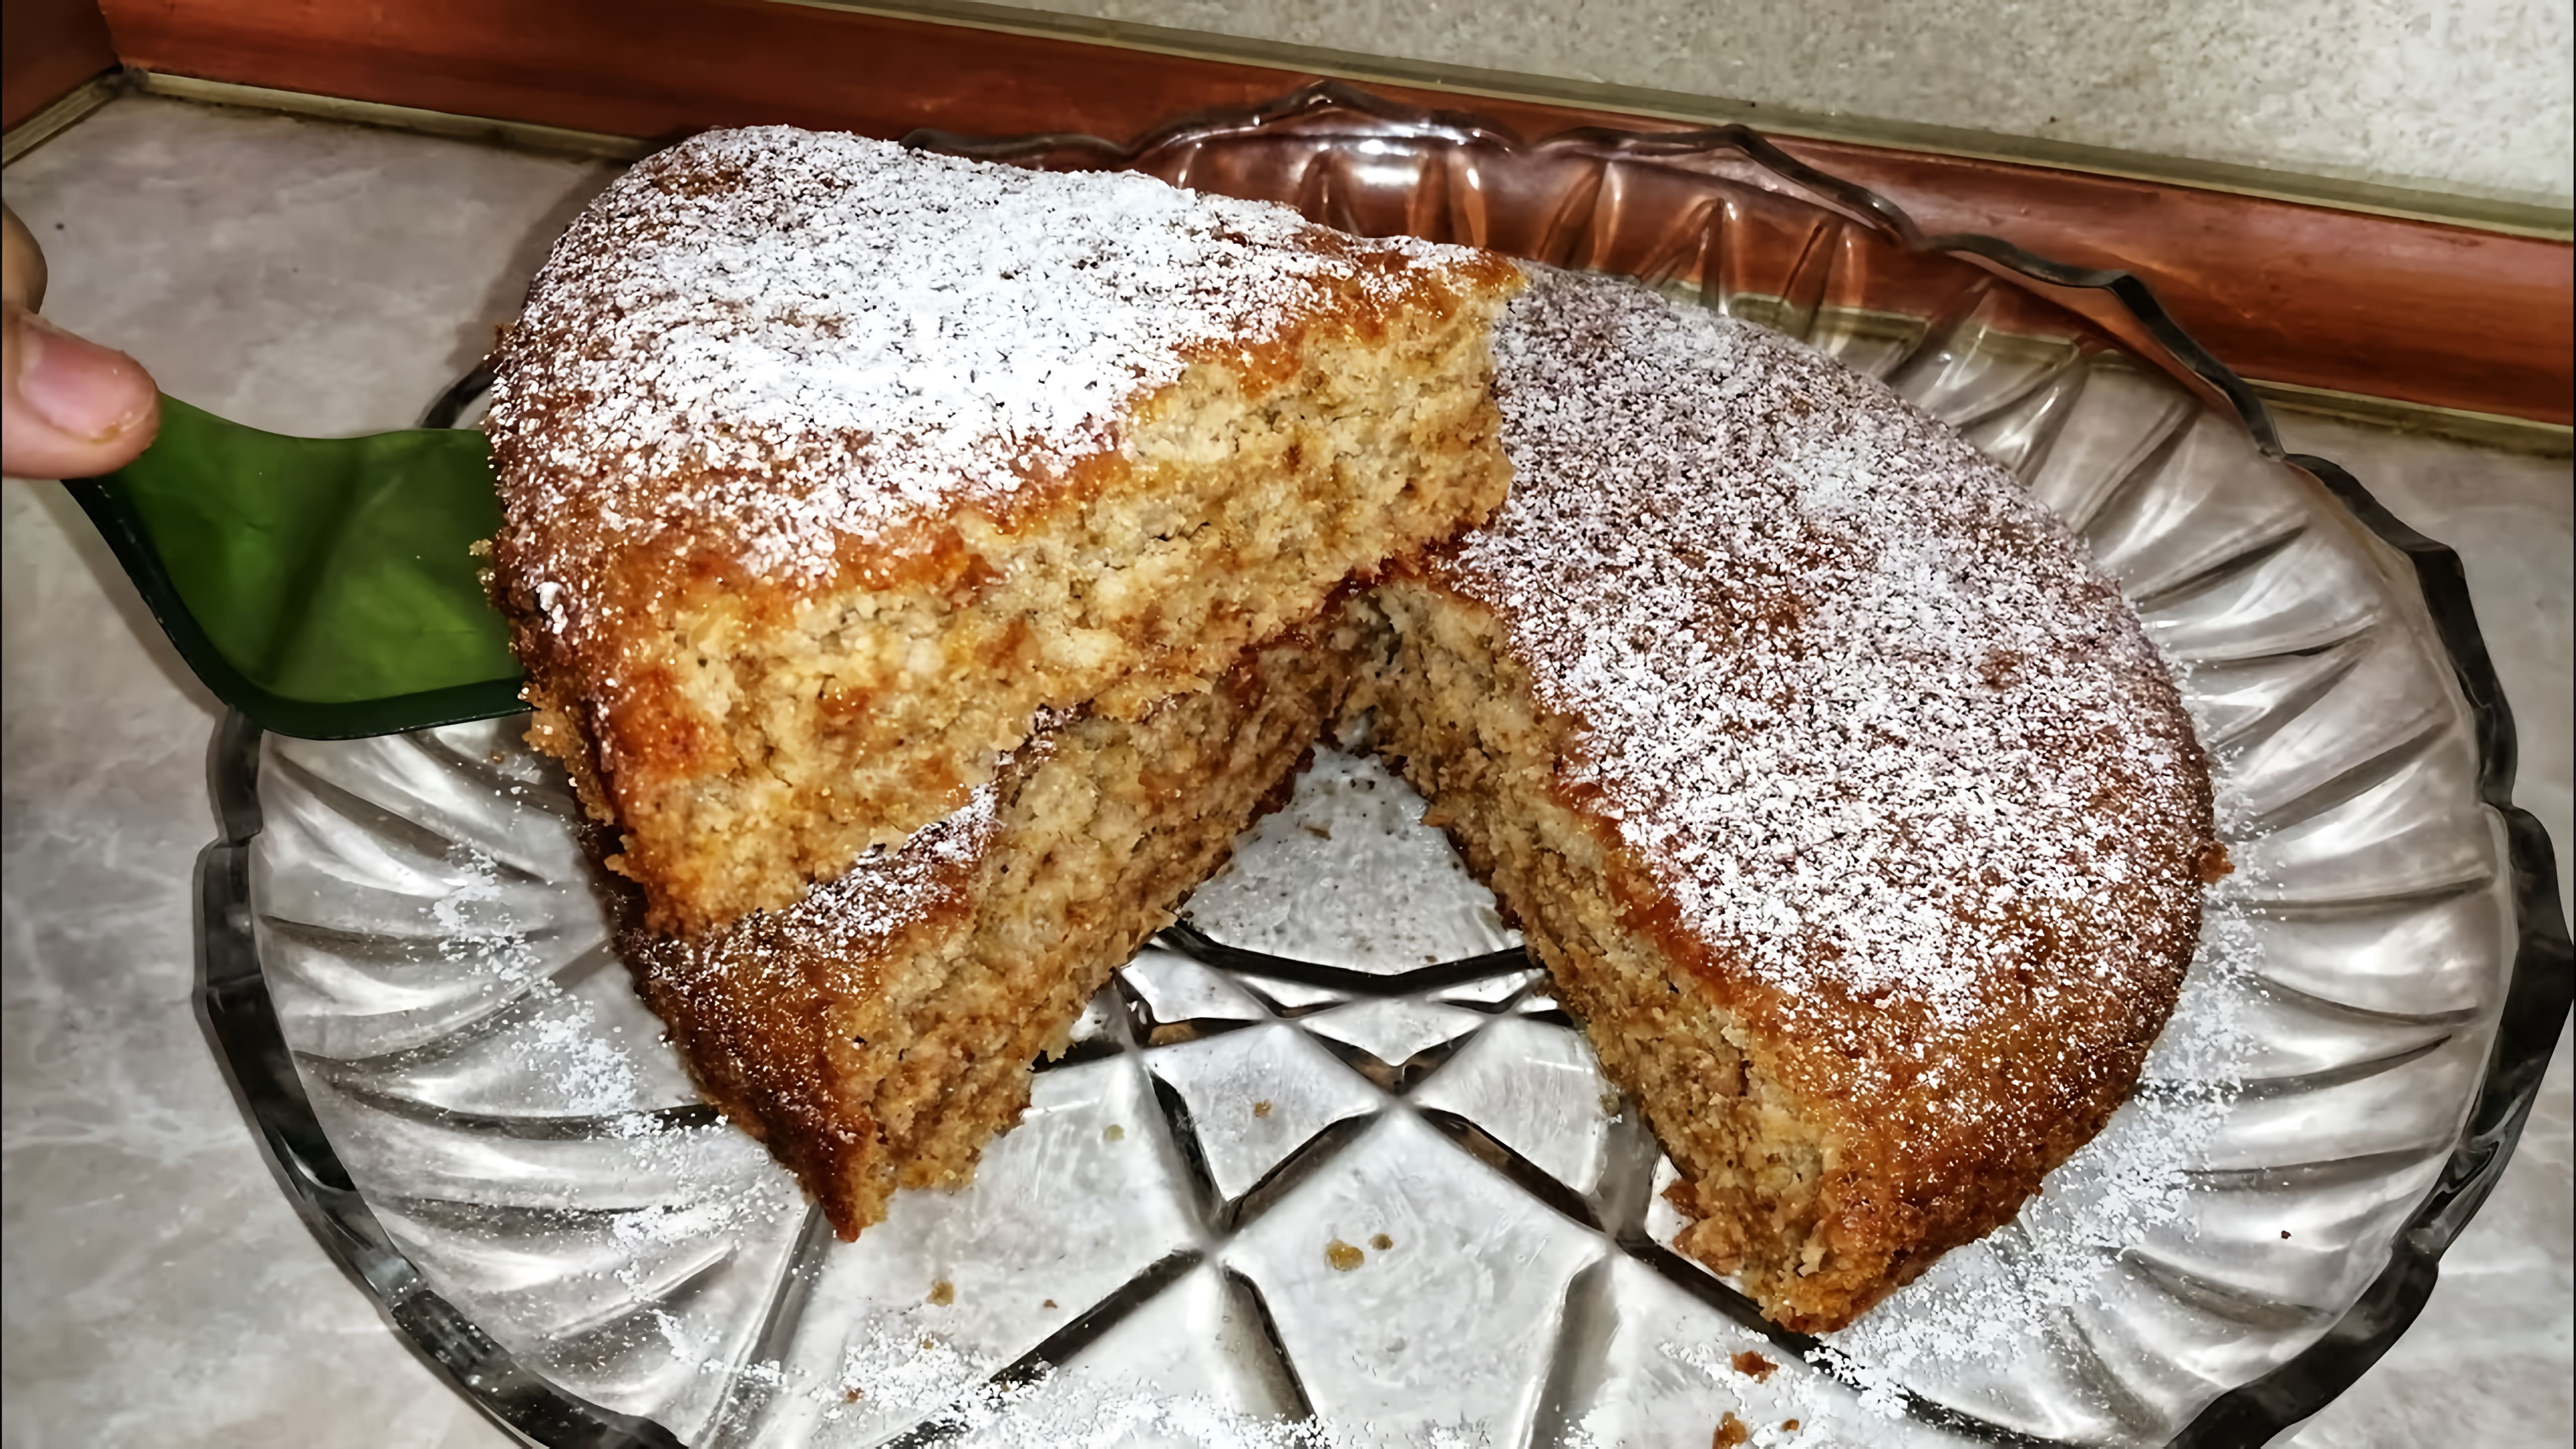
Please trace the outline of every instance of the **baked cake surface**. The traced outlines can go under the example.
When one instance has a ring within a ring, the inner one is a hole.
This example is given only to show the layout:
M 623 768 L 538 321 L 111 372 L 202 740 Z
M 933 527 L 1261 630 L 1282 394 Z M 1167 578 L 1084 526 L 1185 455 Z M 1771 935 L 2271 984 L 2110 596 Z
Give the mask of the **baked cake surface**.
M 1794 1329 L 1836 1328 L 1951 1248 L 2008 1221 L 2046 1173 L 2095 1133 L 2132 1088 L 2195 948 L 2204 868 L 2219 868 L 2205 765 L 2175 690 L 2130 607 L 2010 474 L 1882 386 L 1787 339 L 1618 281 L 1541 271 L 1500 321 L 1494 346 L 1514 491 L 1493 521 L 1356 606 L 1374 635 L 1357 701 L 1470 861 L 1522 926 L 1615 1078 L 1640 1104 L 1682 1174 L 1670 1197 L 1696 1219 L 1681 1241 Z
M 1083 708 L 1132 720 L 1165 696 L 1205 687 L 1250 647 L 1312 613 L 1344 578 L 1447 537 L 1497 504 L 1506 480 L 1488 386 L 1487 323 L 1519 274 L 1491 255 L 1404 239 L 1370 242 L 1309 225 L 1284 208 L 1188 193 L 1136 174 L 1046 174 L 919 153 L 856 137 L 772 128 L 704 134 L 636 165 L 586 210 L 555 249 L 496 359 L 490 430 L 506 523 L 494 543 L 494 586 L 530 675 L 539 746 L 566 760 L 588 805 L 622 832 L 615 867 L 642 884 L 658 927 L 690 933 L 797 900 L 805 887 L 957 810 L 1028 737 L 1041 710 Z

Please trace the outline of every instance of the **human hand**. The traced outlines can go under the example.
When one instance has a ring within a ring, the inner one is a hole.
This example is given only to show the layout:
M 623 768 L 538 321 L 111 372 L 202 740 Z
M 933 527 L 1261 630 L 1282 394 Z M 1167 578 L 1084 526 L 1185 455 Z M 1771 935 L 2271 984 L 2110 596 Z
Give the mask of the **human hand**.
M 14 477 L 77 478 L 111 472 L 139 455 L 158 431 L 158 394 L 151 377 L 132 358 L 55 328 L 34 313 L 43 301 L 47 276 L 43 254 L 14 211 L 0 210 L 5 226 L 5 256 L 0 256 L 0 280 L 5 282 L 5 356 L 0 358 L 0 471 Z

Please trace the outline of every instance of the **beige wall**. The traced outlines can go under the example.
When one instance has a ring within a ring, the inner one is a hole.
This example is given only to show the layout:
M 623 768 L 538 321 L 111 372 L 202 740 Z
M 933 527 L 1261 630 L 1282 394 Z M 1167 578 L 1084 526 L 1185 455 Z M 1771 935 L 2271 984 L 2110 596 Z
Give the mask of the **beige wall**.
M 1035 0 L 1036 8 L 1370 54 L 1675 91 L 1814 112 L 1968 129 L 2505 200 L 2566 205 L 2572 192 L 2571 8 L 2567 0 L 1932 0 L 1906 5 L 1834 0 L 1792 4 L 1721 0 L 1486 0 Z

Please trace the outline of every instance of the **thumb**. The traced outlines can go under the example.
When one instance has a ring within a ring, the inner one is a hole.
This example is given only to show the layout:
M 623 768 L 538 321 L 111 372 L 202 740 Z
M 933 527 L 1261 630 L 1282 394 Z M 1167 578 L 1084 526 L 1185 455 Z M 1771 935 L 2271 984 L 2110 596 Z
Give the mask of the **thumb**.
M 55 328 L 28 308 L 41 297 L 43 261 L 22 224 L 13 213 L 6 217 L 6 294 L 0 362 L 0 471 L 11 476 L 45 478 L 82 477 L 108 472 L 131 461 L 150 442 L 158 425 L 158 396 L 150 377 L 134 359 Z

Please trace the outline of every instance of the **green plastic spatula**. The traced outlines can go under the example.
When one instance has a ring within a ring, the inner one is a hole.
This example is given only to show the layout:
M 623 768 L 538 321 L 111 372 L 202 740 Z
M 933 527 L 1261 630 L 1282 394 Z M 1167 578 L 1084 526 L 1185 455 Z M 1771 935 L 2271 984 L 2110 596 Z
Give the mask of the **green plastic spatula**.
M 290 438 L 238 425 L 164 396 L 160 434 L 143 456 L 119 472 L 65 484 L 100 530 L 185 661 L 217 695 L 269 731 L 317 740 L 383 734 L 516 712 L 522 672 L 507 645 L 507 625 L 485 597 L 473 544 L 491 537 L 501 522 L 485 437 L 473 428 L 426 428 L 341 440 Z

